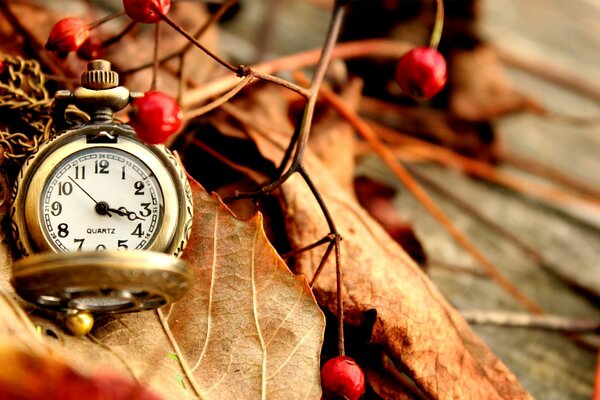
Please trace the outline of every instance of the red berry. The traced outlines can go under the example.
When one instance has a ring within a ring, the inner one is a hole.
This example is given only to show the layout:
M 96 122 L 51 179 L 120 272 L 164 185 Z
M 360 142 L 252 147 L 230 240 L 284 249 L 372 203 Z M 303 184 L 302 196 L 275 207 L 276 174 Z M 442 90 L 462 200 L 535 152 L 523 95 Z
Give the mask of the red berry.
M 339 356 L 331 359 L 324 364 L 321 370 L 321 381 L 324 399 L 331 399 L 337 397 L 345 398 L 349 400 L 357 400 L 362 396 L 365 391 L 365 384 L 363 371 L 352 358 L 345 356 Z
M 446 62 L 444 58 L 436 49 L 425 47 L 416 47 L 404 55 L 400 60 L 397 66 L 396 73 L 396 81 L 404 93 L 415 98 L 431 98 L 441 91 L 446 84 L 447 78 Z
M 161 92 L 155 91 L 150 91 L 140 98 L 133 101 L 130 113 L 130 119 L 129 123 L 134 129 L 140 139 L 148 143 L 157 144 L 166 142 L 167 138 L 177 131 L 181 126 L 182 113 L 180 107 L 174 98 Z
M 46 45 L 46 49 L 57 52 L 60 55 L 65 55 L 71 51 L 75 51 L 88 39 L 90 32 L 87 24 L 79 18 L 70 17 L 59 20 L 53 27 L 49 35 Z
M 123 0 L 124 9 L 127 15 L 133 20 L 140 23 L 150 24 L 159 22 L 161 19 L 161 14 L 165 16 L 168 12 L 170 7 L 170 0 Z

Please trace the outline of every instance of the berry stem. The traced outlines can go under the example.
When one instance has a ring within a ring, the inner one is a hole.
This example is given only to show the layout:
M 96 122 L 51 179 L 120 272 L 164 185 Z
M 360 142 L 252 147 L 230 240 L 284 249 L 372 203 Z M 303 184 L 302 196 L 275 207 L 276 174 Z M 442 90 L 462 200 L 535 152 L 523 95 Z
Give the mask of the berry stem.
M 342 292 L 342 271 L 340 246 L 341 238 L 331 215 L 321 195 L 304 167 L 302 163 L 310 132 L 318 94 L 320 89 L 336 43 L 338 38 L 346 8 L 347 2 L 343 0 L 336 0 L 324 45 L 307 94 L 308 99 L 297 134 L 297 139 L 292 141 L 286 150 L 286 154 L 291 153 L 290 147 L 294 147 L 291 163 L 287 170 L 275 181 L 254 192 L 237 193 L 233 196 L 224 200 L 226 202 L 244 198 L 253 198 L 263 196 L 278 188 L 295 173 L 299 173 L 311 191 L 319 206 L 329 227 L 331 237 L 333 237 L 315 275 L 318 276 L 319 271 L 325 263 L 332 249 L 332 244 L 335 249 L 335 256 L 337 291 L 338 345 L 338 351 L 340 355 L 345 355 L 344 342 L 344 322 Z
M 415 46 L 407 42 L 378 39 L 368 39 L 359 41 L 341 43 L 336 45 L 332 53 L 332 57 L 342 59 L 348 59 L 364 57 L 379 57 L 397 59 Z M 268 74 L 311 67 L 317 63 L 321 54 L 321 47 L 286 56 L 252 66 L 253 71 Z M 184 108 L 200 103 L 229 90 L 239 82 L 236 76 L 225 76 L 205 84 L 199 85 L 187 91 L 182 101 Z
M 168 16 L 161 12 L 159 15 L 163 21 L 164 21 L 184 37 L 195 46 L 197 47 L 220 64 L 226 68 L 237 74 L 239 72 L 237 67 L 230 64 L 204 46 L 196 39 L 186 31 Z
M 188 112 L 184 116 L 184 120 L 189 120 L 195 118 L 204 114 L 222 105 L 236 95 L 240 91 L 245 87 L 251 83 L 253 79 L 253 75 L 249 75 L 245 77 L 232 89 L 212 102 L 205 105 L 201 107 Z
M 444 20 L 444 9 L 443 0 L 436 0 L 436 15 L 435 20 L 434 27 L 431 34 L 429 47 L 433 49 L 437 49 L 441 38 L 443 28 Z
M 338 355 L 345 356 L 344 330 L 344 308 L 342 292 L 343 281 L 343 277 L 341 259 L 341 237 L 339 234 L 335 236 L 335 254 L 336 276 L 336 285 L 338 330 Z
M 210 19 L 197 30 L 194 34 L 194 38 L 198 39 L 207 31 L 209 27 L 216 23 L 229 8 L 237 3 L 240 0 L 230 0 L 223 4 L 216 13 L 212 15 Z M 194 45 L 192 42 L 187 42 L 183 47 L 161 58 L 159 62 L 161 65 L 174 58 L 179 57 L 188 52 Z M 151 67 L 152 63 L 150 62 L 121 72 L 120 75 L 125 75 L 132 74 L 144 69 Z
M 136 26 L 137 26 L 137 22 L 133 21 L 131 21 L 121 32 L 113 36 L 108 38 L 101 43 L 100 47 L 105 48 L 110 46 L 115 43 L 119 41 L 127 34 Z
M 88 25 L 88 30 L 92 30 L 98 27 L 103 24 L 119 17 L 123 16 L 126 12 L 122 11 L 112 14 L 111 14 L 100 19 L 89 24 Z
M 151 79 L 150 91 L 156 90 L 158 75 L 159 64 L 158 53 L 160 37 L 160 24 L 156 23 L 155 26 L 154 35 L 153 58 L 152 81 Z

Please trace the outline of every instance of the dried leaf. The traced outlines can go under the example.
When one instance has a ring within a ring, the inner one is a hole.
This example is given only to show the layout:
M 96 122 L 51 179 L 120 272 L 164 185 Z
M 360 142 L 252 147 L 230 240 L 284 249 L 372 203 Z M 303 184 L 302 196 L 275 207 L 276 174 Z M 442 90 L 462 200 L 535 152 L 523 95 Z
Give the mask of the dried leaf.
M 401 367 L 426 395 L 438 399 L 472 398 L 483 399 L 529 399 L 529 395 L 521 386 L 513 374 L 499 361 L 473 332 L 459 314 L 447 302 L 414 262 L 352 198 L 337 185 L 336 181 L 311 153 L 306 153 L 305 166 L 319 189 L 342 236 L 342 263 L 344 271 L 343 295 L 346 307 L 346 322 L 359 325 L 364 321 L 364 313 L 375 310 L 377 314 L 372 330 L 371 343 L 381 345 L 397 366 Z M 308 201 L 312 196 L 301 178 L 295 174 L 282 188 L 289 238 L 296 249 L 318 241 L 329 230 L 316 201 Z M 281 156 L 291 133 L 282 128 L 279 120 L 269 121 L 262 109 L 255 106 L 264 102 L 259 94 L 244 101 L 245 109 L 238 108 L 236 116 L 256 128 L 248 132 L 266 157 L 273 159 Z M 335 313 L 335 275 L 331 259 L 318 281 L 315 290 L 319 302 Z M 296 260 L 297 271 L 311 277 L 319 264 L 322 254 L 316 251 L 301 254 Z M 269 126 L 268 134 L 259 130 L 256 126 Z M 344 149 L 329 149 L 334 152 Z
M 470 398 L 501 399 L 529 398 L 527 394 L 508 370 L 474 334 L 459 314 L 451 307 L 434 286 L 400 247 L 354 202 L 337 189 L 315 161 L 309 164 L 309 171 L 320 171 L 318 175 L 313 174 L 343 237 L 342 263 L 344 268 L 344 295 L 349 321 L 360 322 L 364 312 L 374 309 L 378 312 L 371 339 L 373 344 L 381 344 L 397 364 L 405 366 L 409 375 L 425 393 L 436 399 Z M 283 190 L 289 213 L 294 218 L 288 218 L 290 239 L 298 248 L 318 239 L 319 225 L 324 233 L 328 227 L 321 222 L 318 207 L 306 201 L 310 195 L 299 179 L 293 179 Z M 329 264 L 318 282 L 316 294 L 322 304 L 335 305 L 335 279 L 333 266 Z M 320 254 L 305 254 L 297 259 L 299 270 L 311 277 L 319 263 Z
M 319 357 L 324 327 L 324 319 L 304 278 L 292 274 L 267 240 L 262 229 L 262 218 L 260 213 L 248 220 L 237 220 L 215 196 L 211 197 L 195 182 L 193 187 L 196 214 L 192 236 L 184 256 L 194 267 L 196 283 L 192 291 L 170 309 L 166 319 L 181 351 L 179 357 L 184 359 L 199 387 L 207 396 L 217 399 L 264 398 L 275 399 L 318 398 L 320 394 Z
M 396 194 L 396 189 L 381 183 L 362 176 L 354 179 L 354 186 L 357 197 L 360 204 L 386 231 L 414 260 L 421 264 L 425 263 L 427 259 L 426 254 L 420 242 L 407 219 L 401 215 L 393 204 L 393 200 Z

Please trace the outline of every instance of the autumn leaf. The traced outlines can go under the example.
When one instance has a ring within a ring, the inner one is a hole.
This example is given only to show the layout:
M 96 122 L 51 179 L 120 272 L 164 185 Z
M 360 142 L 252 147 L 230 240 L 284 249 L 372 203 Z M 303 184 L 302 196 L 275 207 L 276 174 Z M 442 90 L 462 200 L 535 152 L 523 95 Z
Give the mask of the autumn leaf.
M 262 218 L 259 214 L 248 220 L 237 220 L 216 196 L 209 196 L 197 183 L 193 182 L 195 213 L 194 229 L 184 257 L 194 268 L 196 283 L 190 292 L 170 308 L 165 318 L 180 349 L 179 356 L 187 365 L 201 392 L 208 397 L 217 399 L 266 398 L 273 399 L 318 398 L 320 394 L 319 357 L 324 327 L 324 319 L 304 278 L 292 274 L 267 240 L 262 227 Z
M 529 399 L 529 395 L 521 386 L 516 378 L 473 332 L 457 311 L 450 306 L 434 285 L 406 253 L 360 206 L 352 196 L 342 189 L 338 182 L 309 150 L 305 156 L 305 167 L 319 189 L 342 236 L 343 295 L 346 311 L 346 322 L 356 325 L 365 325 L 367 313 L 377 312 L 371 331 L 371 344 L 381 346 L 398 368 L 406 372 L 423 394 L 436 399 L 474 398 L 479 399 Z M 279 109 L 286 107 L 276 89 L 263 88 L 240 102 L 241 106 L 228 108 L 228 114 L 235 116 L 235 123 L 245 125 L 249 135 L 266 158 L 274 160 L 281 158 L 292 132 L 281 117 L 274 117 L 274 110 L 262 111 L 265 104 L 280 104 Z M 330 231 L 316 201 L 308 201 L 312 195 L 300 176 L 295 175 L 282 186 L 283 201 L 289 238 L 294 248 L 301 248 L 315 242 Z M 333 260 L 329 260 L 314 289 L 319 303 L 327 307 L 335 314 L 335 295 L 336 281 Z M 322 251 L 301 253 L 296 259 L 296 271 L 312 278 L 322 257 Z M 330 147 L 329 151 L 335 153 L 343 150 Z M 219 125 L 225 121 L 220 117 Z

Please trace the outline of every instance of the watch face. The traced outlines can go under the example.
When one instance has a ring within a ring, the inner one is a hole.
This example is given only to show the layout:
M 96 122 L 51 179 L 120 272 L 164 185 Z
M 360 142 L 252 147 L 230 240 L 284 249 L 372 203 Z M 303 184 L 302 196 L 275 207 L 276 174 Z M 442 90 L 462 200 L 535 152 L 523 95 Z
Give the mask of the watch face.
M 164 203 L 163 192 L 152 170 L 139 158 L 125 151 L 112 147 L 94 147 L 75 152 L 64 159 L 53 169 L 43 186 L 39 204 L 42 232 L 57 251 L 87 251 L 92 250 L 145 249 L 149 248 L 161 226 L 164 213 Z

